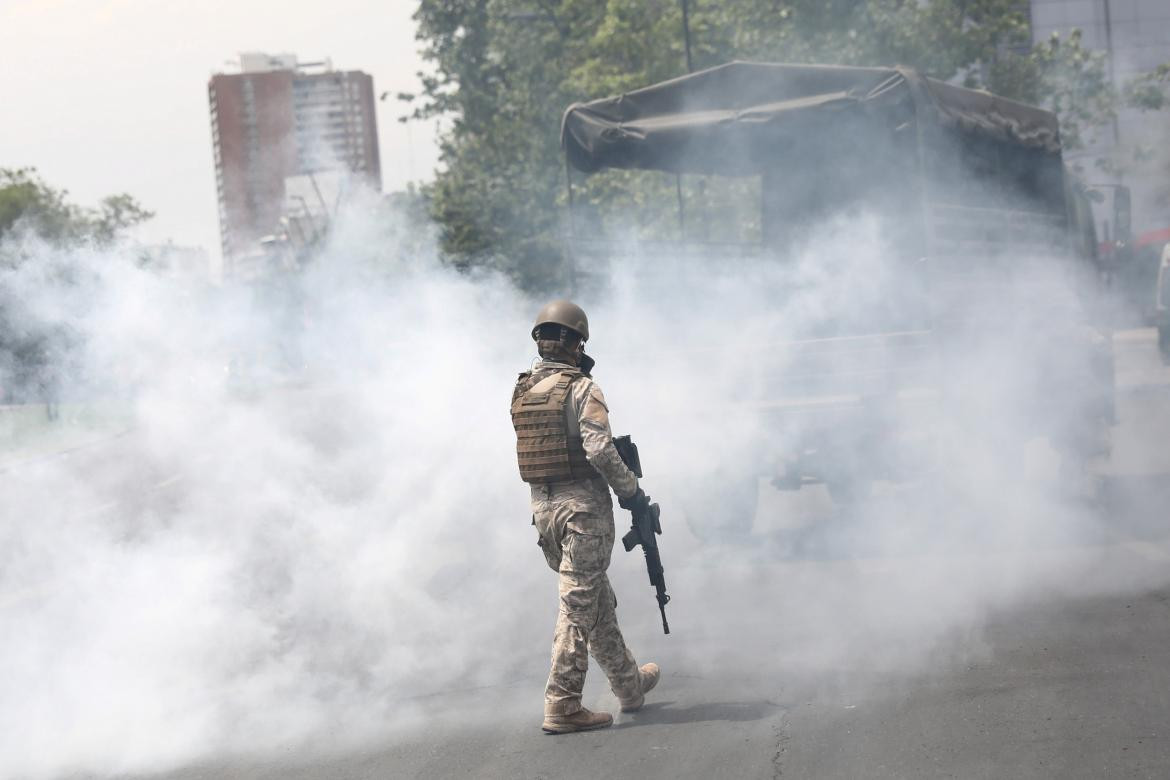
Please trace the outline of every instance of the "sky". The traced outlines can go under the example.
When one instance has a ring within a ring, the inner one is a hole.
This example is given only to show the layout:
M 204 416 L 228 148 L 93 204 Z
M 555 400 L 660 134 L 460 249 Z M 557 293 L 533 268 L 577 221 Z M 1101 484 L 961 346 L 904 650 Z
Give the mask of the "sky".
M 203 246 L 216 258 L 220 252 L 206 84 L 212 73 L 227 70 L 241 51 L 293 52 L 304 62 L 331 57 L 335 68 L 370 72 L 377 93 L 392 93 L 377 108 L 384 189 L 391 192 L 432 176 L 438 157 L 434 123 L 398 123 L 407 107 L 392 97 L 394 93 L 418 91 L 417 71 L 427 67 L 418 52 L 411 15 L 417 3 L 409 0 L 296 0 L 0 0 L 0 117 L 0 167 L 36 167 L 51 186 L 67 189 L 75 202 L 92 206 L 107 194 L 127 192 L 157 214 L 137 235 L 143 242 Z

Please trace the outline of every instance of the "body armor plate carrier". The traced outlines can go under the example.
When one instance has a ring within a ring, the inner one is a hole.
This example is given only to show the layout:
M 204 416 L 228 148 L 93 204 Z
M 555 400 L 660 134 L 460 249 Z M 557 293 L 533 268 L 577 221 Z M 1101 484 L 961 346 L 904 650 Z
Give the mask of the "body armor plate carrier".
M 511 414 L 517 437 L 517 455 L 521 479 L 531 484 L 548 484 L 557 482 L 586 480 L 598 477 L 598 472 L 588 463 L 580 436 L 570 436 L 566 408 L 571 388 L 583 375 L 580 371 L 562 370 L 556 373 L 540 372 L 535 374 L 528 372 L 520 375 L 513 395 Z M 555 383 L 550 386 L 545 382 L 539 393 L 532 389 L 550 377 L 555 377 Z

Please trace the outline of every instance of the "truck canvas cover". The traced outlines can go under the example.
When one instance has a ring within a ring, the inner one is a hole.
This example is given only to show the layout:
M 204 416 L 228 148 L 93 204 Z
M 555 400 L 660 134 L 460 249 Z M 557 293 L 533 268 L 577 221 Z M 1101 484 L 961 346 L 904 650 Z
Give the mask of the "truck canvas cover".
M 1059 155 L 1060 143 L 1057 119 L 1052 113 L 987 93 L 958 87 L 920 75 L 911 69 L 733 62 L 621 95 L 572 105 L 563 116 L 561 138 L 568 161 L 579 171 L 592 172 L 607 168 L 647 169 L 680 173 L 759 174 L 759 160 L 777 156 L 791 140 L 830 124 L 877 123 L 897 132 L 955 130 Z

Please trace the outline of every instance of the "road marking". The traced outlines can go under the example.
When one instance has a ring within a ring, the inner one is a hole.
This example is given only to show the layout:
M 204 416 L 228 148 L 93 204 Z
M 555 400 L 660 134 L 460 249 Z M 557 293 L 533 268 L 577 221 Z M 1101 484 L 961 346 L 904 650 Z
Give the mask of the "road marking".
M 122 501 L 112 501 L 79 513 L 71 518 L 70 522 L 83 519 L 87 519 L 104 513 L 121 505 Z
M 0 467 L 0 474 L 5 474 L 24 467 L 65 457 L 75 452 L 103 444 L 109 443 L 125 437 L 134 432 L 136 428 L 129 428 L 112 436 L 89 442 L 62 450 L 56 451 L 24 461 L 20 461 Z

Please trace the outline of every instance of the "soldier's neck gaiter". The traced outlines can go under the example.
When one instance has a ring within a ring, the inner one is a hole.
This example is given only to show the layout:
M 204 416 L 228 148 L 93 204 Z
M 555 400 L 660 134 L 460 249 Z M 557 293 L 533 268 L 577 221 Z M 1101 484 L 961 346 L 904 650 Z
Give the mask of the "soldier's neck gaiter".
M 540 340 L 537 342 L 538 354 L 544 359 L 549 359 L 575 366 L 578 365 L 577 355 L 574 351 L 570 351 L 560 340 Z

